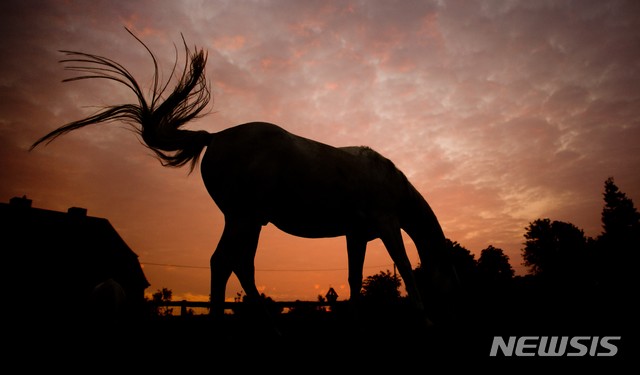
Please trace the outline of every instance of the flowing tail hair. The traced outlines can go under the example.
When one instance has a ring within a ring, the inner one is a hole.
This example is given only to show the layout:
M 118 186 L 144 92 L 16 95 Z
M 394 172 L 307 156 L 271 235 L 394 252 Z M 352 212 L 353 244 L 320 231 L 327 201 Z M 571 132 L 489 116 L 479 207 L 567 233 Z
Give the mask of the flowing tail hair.
M 89 117 L 69 123 L 53 131 L 36 141 L 29 150 L 32 150 L 42 143 L 48 144 L 58 137 L 71 131 L 93 124 L 120 121 L 132 126 L 142 139 L 145 146 L 152 150 L 163 166 L 180 167 L 190 162 L 190 173 L 196 167 L 203 149 L 210 143 L 212 134 L 205 131 L 193 131 L 180 128 L 188 122 L 196 118 L 202 117 L 202 112 L 210 101 L 211 93 L 205 77 L 206 54 L 202 49 L 191 52 L 183 38 L 183 44 L 186 52 L 184 68 L 180 77 L 176 76 L 177 57 L 170 75 L 165 83 L 161 83 L 157 59 L 148 47 L 135 35 L 130 30 L 126 29 L 147 51 L 153 60 L 154 68 L 153 84 L 150 101 L 146 100 L 141 88 L 131 73 L 120 64 L 108 58 L 88 53 L 62 50 L 69 57 L 59 62 L 71 64 L 64 69 L 84 73 L 84 75 L 63 80 L 65 82 L 97 78 L 111 80 L 127 86 L 137 97 L 139 103 L 108 106 Z M 172 92 L 165 99 L 165 94 L 170 83 L 176 77 L 177 81 Z

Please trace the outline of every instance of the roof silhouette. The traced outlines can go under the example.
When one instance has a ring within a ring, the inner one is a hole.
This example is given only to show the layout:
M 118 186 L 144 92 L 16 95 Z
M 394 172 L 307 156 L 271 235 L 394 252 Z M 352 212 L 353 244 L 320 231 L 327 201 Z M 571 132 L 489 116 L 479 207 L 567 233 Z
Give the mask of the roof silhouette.
M 38 314 L 34 310 L 61 310 L 65 314 L 84 307 L 94 287 L 103 282 L 111 279 L 120 284 L 126 293 L 129 302 L 141 303 L 144 299 L 144 290 L 150 285 L 146 278 L 138 260 L 138 257 L 117 232 L 108 220 L 104 218 L 87 216 L 87 210 L 83 208 L 73 207 L 66 212 L 62 212 L 31 207 L 31 201 L 25 197 L 11 199 L 9 204 L 0 203 L 0 239 L 8 273 L 11 291 L 20 302 L 19 310 Z

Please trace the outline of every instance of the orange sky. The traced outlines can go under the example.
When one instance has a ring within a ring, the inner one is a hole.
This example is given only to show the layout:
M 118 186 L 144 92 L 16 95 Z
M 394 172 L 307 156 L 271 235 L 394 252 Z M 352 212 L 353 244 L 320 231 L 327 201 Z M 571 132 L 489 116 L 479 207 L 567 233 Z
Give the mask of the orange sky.
M 124 126 L 116 124 L 93 126 L 70 134 L 32 152 L 27 149 L 38 138 L 58 126 L 92 113 L 96 106 L 130 102 L 135 99 L 125 88 L 103 81 L 60 82 L 74 74 L 63 70 L 61 48 L 108 56 L 125 65 L 144 84 L 150 84 L 153 63 L 123 27 L 128 26 L 149 45 L 168 74 L 183 34 L 188 44 L 209 50 L 208 73 L 214 96 L 211 114 L 190 124 L 190 128 L 214 132 L 248 121 L 273 122 L 294 133 L 336 146 L 368 145 L 392 160 L 427 198 L 440 220 L 447 236 L 478 255 L 489 244 L 504 250 L 519 275 L 525 272 L 520 254 L 527 224 L 541 217 L 573 223 L 591 237 L 601 233 L 600 218 L 604 181 L 612 175 L 620 189 L 637 202 L 640 198 L 640 4 L 636 1 L 471 2 L 465 1 L 261 1 L 182 1 L 91 2 L 61 1 L 28 2 L 11 0 L 0 3 L 0 201 L 27 194 L 35 207 L 64 211 L 71 206 L 87 207 L 89 215 L 107 218 L 141 259 L 153 291 L 167 286 L 177 299 L 206 299 L 209 292 L 208 261 L 224 227 L 221 213 L 205 191 L 198 171 L 163 168 Z M 333 286 L 342 299 L 348 297 L 344 238 L 314 240 L 294 238 L 268 226 L 263 230 L 256 259 L 258 288 L 276 300 L 315 299 Z M 364 276 L 392 268 L 392 262 L 378 240 L 369 243 Z M 234 276 L 226 293 L 232 299 L 241 290 Z M 417 265 L 417 255 L 409 243 L 410 259 Z

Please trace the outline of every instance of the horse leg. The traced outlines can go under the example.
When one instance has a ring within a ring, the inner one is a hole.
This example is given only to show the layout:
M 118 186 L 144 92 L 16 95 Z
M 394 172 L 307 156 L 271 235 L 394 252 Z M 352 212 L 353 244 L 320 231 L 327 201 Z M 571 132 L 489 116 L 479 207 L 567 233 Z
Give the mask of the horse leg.
M 224 314 L 224 307 L 226 286 L 232 272 L 232 254 L 233 250 L 230 229 L 225 225 L 224 231 L 215 251 L 212 255 L 210 261 L 210 269 L 211 273 L 210 284 L 210 315 L 216 319 L 221 319 Z
M 363 329 L 360 311 L 362 298 L 361 293 L 363 278 L 363 268 L 365 257 L 367 241 L 354 235 L 346 235 L 348 262 L 348 281 L 350 289 L 349 306 L 349 310 L 350 317 L 353 321 L 353 326 L 359 334 Z
M 235 222 L 230 225 L 233 233 L 231 241 L 233 246 L 232 263 L 232 270 L 236 275 L 246 295 L 247 301 L 258 301 L 261 297 L 255 283 L 255 268 L 254 263 L 259 237 L 261 230 L 261 225 L 245 222 Z
M 221 238 L 210 262 L 211 270 L 211 295 L 212 313 L 215 315 L 223 313 L 226 288 L 227 283 L 231 273 L 235 272 L 248 298 L 256 300 L 259 296 L 254 279 L 254 268 L 253 263 L 261 226 L 245 224 L 241 221 L 227 219 Z
M 433 323 L 431 321 L 426 315 L 425 308 L 414 277 L 412 266 L 407 255 L 401 233 L 400 228 L 392 225 L 385 235 L 381 236 L 381 238 L 387 250 L 398 269 L 406 287 L 409 297 L 413 302 L 417 309 L 420 317 L 424 319 L 424 324 L 426 328 L 430 327 Z
M 346 235 L 347 244 L 348 264 L 348 281 L 350 288 L 350 301 L 357 302 L 361 297 L 361 291 L 363 279 L 363 268 L 365 257 L 367 241 L 352 235 Z
M 279 336 L 280 334 L 266 305 L 256 286 L 255 277 L 255 266 L 254 262 L 260 234 L 262 226 L 258 223 L 248 220 L 241 219 L 231 220 L 227 219 L 225 226 L 225 233 L 229 234 L 226 238 L 230 249 L 229 255 L 232 271 L 237 277 L 246 295 L 243 308 L 244 310 L 257 326 L 252 326 L 254 331 L 268 332 L 269 333 L 274 332 Z

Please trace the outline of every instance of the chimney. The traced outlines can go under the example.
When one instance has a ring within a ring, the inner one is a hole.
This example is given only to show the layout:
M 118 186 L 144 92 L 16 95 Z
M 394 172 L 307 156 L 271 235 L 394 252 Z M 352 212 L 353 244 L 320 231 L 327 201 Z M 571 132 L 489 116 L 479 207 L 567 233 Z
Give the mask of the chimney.
M 70 207 L 67 212 L 68 214 L 69 215 L 73 217 L 86 217 L 87 215 L 87 210 L 86 208 L 74 207 Z
M 10 205 L 15 207 L 22 208 L 31 208 L 32 204 L 32 200 L 27 198 L 25 194 L 23 197 L 14 197 L 10 199 Z

